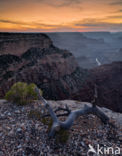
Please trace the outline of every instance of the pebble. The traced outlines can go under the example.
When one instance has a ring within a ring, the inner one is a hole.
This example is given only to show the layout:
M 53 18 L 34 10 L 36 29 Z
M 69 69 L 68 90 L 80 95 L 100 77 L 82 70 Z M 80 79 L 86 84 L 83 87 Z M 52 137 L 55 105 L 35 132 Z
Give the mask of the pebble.
M 13 111 L 18 114 L 21 112 L 18 110 Z
M 17 128 L 17 132 L 21 132 L 23 130 L 21 128 Z
M 40 120 L 32 119 L 28 117 L 28 112 L 33 110 L 37 110 L 38 105 L 37 104 L 35 108 L 30 106 L 19 107 L 15 105 L 9 104 L 11 103 L 7 103 L 5 104 L 7 105 L 1 104 L 0 113 L 0 117 L 3 117 L 0 121 L 0 150 L 3 149 L 0 152 L 0 156 L 10 156 L 8 155 L 15 156 L 25 156 L 29 155 L 36 156 L 74 156 L 72 155 L 86 156 L 86 154 L 88 150 L 88 145 L 91 144 L 96 147 L 96 144 L 102 144 L 108 146 L 108 145 L 113 147 L 116 146 L 120 146 L 120 141 L 118 137 L 121 133 L 121 128 L 113 129 L 109 127 L 111 126 L 102 124 L 101 122 L 96 116 L 92 115 L 87 116 L 83 116 L 77 119 L 75 123 L 69 131 L 70 136 L 66 144 L 57 143 L 56 139 L 54 138 L 49 139 L 48 136 L 47 130 L 47 126 L 43 125 Z M 76 109 L 77 108 L 73 105 L 74 106 L 69 105 L 72 109 Z M 62 117 L 63 121 L 66 118 Z
M 8 116 L 11 116 L 11 113 L 9 111 Z

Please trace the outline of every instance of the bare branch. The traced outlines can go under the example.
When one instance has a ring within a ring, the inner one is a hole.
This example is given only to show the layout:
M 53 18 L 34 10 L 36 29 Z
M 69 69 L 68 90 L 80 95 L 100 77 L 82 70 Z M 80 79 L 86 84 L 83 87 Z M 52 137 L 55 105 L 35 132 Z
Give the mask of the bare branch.
M 58 120 L 56 115 L 48 103 L 40 94 L 40 92 L 38 88 L 36 86 L 35 90 L 38 96 L 39 100 L 41 100 L 41 101 L 45 106 L 45 107 L 48 111 L 50 114 L 50 115 L 54 122 L 58 122 L 56 121 Z
M 74 122 L 79 116 L 89 114 L 91 113 L 94 114 L 100 118 L 102 122 L 107 123 L 109 120 L 109 118 L 101 111 L 96 107 L 97 106 L 93 104 L 92 107 L 85 105 L 83 109 L 74 110 L 74 111 L 69 110 L 68 106 L 66 104 L 66 108 L 60 108 L 60 107 L 54 111 L 53 110 L 48 102 L 41 96 L 38 88 L 35 88 L 35 90 L 38 95 L 39 100 L 40 100 L 44 103 L 45 107 L 48 111 L 53 121 L 53 123 L 51 129 L 49 133 L 49 137 L 53 137 L 57 131 L 59 131 L 60 128 L 67 129 L 68 129 L 72 126 Z M 66 120 L 66 121 L 63 122 L 58 120 L 56 113 L 57 112 L 62 110 L 65 111 L 67 111 L 68 116 Z M 97 95 L 94 96 L 97 97 Z
M 71 112 L 66 121 L 62 122 L 60 122 L 62 128 L 67 129 L 68 129 L 72 126 L 74 122 L 79 116 L 88 114 L 92 112 L 92 107 L 86 106 L 85 105 L 84 109 L 82 109 L 76 110 Z

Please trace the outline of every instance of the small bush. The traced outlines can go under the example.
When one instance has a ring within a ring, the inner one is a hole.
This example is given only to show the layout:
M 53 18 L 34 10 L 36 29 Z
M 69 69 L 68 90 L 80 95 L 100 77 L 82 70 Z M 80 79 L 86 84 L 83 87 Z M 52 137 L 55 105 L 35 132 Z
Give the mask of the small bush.
M 7 93 L 6 92 L 5 99 L 9 101 L 17 104 L 18 105 L 25 105 L 32 102 L 33 100 L 37 100 L 38 99 L 37 94 L 34 89 L 35 89 L 36 85 L 32 83 L 28 85 L 27 83 L 22 82 L 19 82 L 15 83 Z M 42 92 L 40 89 L 40 93 L 42 94 Z

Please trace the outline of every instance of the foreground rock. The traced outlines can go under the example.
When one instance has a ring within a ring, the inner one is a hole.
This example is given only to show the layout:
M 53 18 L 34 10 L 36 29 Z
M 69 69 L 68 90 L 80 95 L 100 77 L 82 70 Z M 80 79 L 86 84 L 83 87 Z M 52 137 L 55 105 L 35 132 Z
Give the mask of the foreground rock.
M 28 106 L 21 107 L 8 103 L 4 100 L 0 100 L 0 155 L 2 156 L 7 155 L 5 156 L 12 155 L 30 155 L 35 156 L 42 155 L 53 155 L 51 156 L 60 155 L 58 156 L 67 155 L 65 156 L 78 155 L 85 156 L 88 151 L 88 145 L 90 144 L 95 147 L 97 144 L 104 145 L 111 147 L 116 147 L 116 146 L 120 147 L 120 135 L 122 123 L 121 118 L 122 120 L 122 114 L 116 113 L 104 108 L 100 108 L 110 117 L 112 117 L 111 121 L 115 122 L 117 128 L 113 128 L 108 125 L 103 125 L 99 119 L 93 115 L 83 116 L 77 119 L 73 127 L 69 130 L 70 136 L 66 144 L 62 144 L 57 142 L 55 138 L 49 140 L 47 130 L 47 125 L 45 125 L 40 121 L 35 118 L 30 118 L 28 114 L 31 111 L 37 111 L 41 110 L 40 104 L 37 102 Z M 54 108 L 58 106 L 64 107 L 65 103 L 72 109 L 82 108 L 86 104 L 90 104 L 81 102 L 65 100 L 66 101 L 49 101 Z M 65 119 L 64 117 L 61 117 L 61 121 Z

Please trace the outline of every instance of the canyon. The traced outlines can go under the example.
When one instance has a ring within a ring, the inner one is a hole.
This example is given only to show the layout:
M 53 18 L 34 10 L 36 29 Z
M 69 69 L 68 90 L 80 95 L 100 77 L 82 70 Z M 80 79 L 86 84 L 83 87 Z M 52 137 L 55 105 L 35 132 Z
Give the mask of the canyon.
M 122 79 L 121 81 L 122 73 L 122 61 L 115 62 L 90 69 L 85 69 L 79 66 L 76 59 L 70 51 L 64 49 L 60 49 L 54 45 L 51 39 L 46 35 L 42 33 L 29 34 L 9 33 L 5 33 L 5 37 L 2 32 L 3 37 L 0 38 L 5 38 L 9 39 L 23 37 L 25 40 L 20 39 L 20 43 L 13 40 L 13 44 L 16 48 L 12 51 L 11 44 L 5 48 L 0 53 L 0 97 L 3 98 L 5 94 L 15 82 L 21 81 L 29 83 L 35 83 L 38 87 L 42 89 L 43 95 L 46 99 L 56 100 L 73 99 L 82 101 L 93 102 L 95 92 L 94 91 L 95 86 L 97 85 L 97 89 L 98 95 L 97 105 L 106 107 L 113 110 L 118 112 L 122 112 L 121 104 L 122 100 Z M 26 34 L 28 39 L 30 34 L 30 40 L 26 41 Z M 34 43 L 38 42 L 38 45 L 33 45 L 32 42 Z
M 122 33 L 120 32 L 77 32 L 55 32 L 51 33 L 47 33 L 47 34 L 52 40 L 54 45 L 60 48 L 66 49 L 70 51 L 75 57 L 80 67 L 88 69 L 91 69 L 98 66 L 99 65 L 97 61 L 95 60 L 98 60 L 102 65 L 111 63 L 114 61 L 122 61 L 122 53 L 118 52 L 121 50 L 122 46 Z

